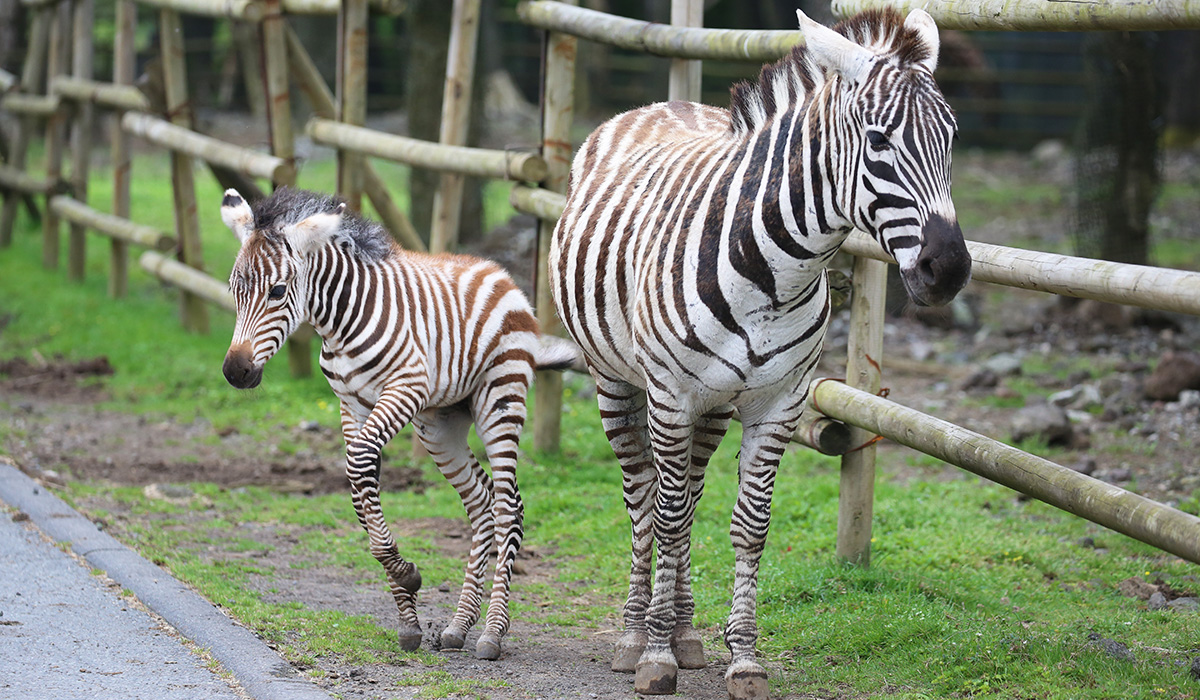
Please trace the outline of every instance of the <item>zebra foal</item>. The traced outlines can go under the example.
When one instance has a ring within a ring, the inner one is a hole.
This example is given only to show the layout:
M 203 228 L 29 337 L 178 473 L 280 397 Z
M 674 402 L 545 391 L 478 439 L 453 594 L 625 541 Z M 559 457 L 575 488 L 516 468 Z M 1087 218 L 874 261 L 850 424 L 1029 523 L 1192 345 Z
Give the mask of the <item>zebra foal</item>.
M 497 557 L 484 629 L 475 648 L 479 658 L 497 659 L 509 621 L 507 606 L 512 565 L 522 540 L 522 505 L 515 474 L 519 438 L 526 416 L 525 397 L 535 369 L 565 368 L 576 356 L 570 345 L 542 346 L 531 306 L 504 270 L 490 261 L 455 255 L 430 256 L 401 250 L 380 226 L 345 210 L 345 204 L 327 195 L 284 188 L 252 207 L 234 190 L 225 191 L 221 217 L 242 243 L 229 281 L 238 317 L 222 371 L 231 385 L 248 389 L 260 384 L 263 367 L 301 322 L 309 322 L 323 341 L 319 365 L 340 402 L 342 430 L 346 445 L 346 471 L 357 516 L 369 536 L 370 550 L 384 568 L 399 611 L 401 646 L 410 650 L 419 647 L 422 637 L 415 605 L 422 578 L 415 564 L 402 558 L 382 512 L 379 495 L 380 453 L 385 444 L 409 422 L 441 471 L 461 497 L 472 527 L 471 546 L 457 609 L 441 636 L 442 647 L 460 649 L 480 613 L 482 585 L 491 552 Z M 472 421 L 486 449 L 492 476 L 483 470 L 466 441 Z
M 730 534 L 735 554 L 735 584 L 724 640 L 733 655 L 725 678 L 731 698 L 764 698 L 767 693 L 766 671 L 755 661 L 757 573 L 768 529 L 774 480 L 780 460 L 805 403 L 830 313 L 825 268 L 853 227 L 867 232 L 897 259 L 908 296 L 917 304 L 945 304 L 968 282 L 971 266 L 950 196 L 951 141 L 957 129 L 954 116 L 932 78 L 939 50 L 938 30 L 928 13 L 865 12 L 829 30 L 797 12 L 806 43 L 763 70 L 757 83 L 734 86 L 729 110 L 677 101 L 637 108 L 608 120 L 588 137 L 573 160 L 565 208 L 554 232 L 549 261 L 555 305 L 569 333 L 581 347 L 597 384 L 601 419 L 622 470 L 625 502 L 632 524 L 632 561 L 623 635 L 616 644 L 613 670 L 633 671 L 638 693 L 674 693 L 678 668 L 704 667 L 703 647 L 692 624 L 689 537 L 706 467 L 737 408 L 744 424 Z M 658 550 L 651 577 L 651 546 Z

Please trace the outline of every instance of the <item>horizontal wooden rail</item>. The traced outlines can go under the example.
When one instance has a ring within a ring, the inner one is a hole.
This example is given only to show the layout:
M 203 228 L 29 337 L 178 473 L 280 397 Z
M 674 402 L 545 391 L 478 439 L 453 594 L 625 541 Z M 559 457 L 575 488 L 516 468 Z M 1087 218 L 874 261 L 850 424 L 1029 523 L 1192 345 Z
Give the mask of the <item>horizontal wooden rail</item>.
M 832 0 L 832 10 L 837 17 L 845 18 L 866 9 L 888 6 L 897 8 L 904 14 L 917 7 L 929 12 L 941 29 L 1037 31 L 1132 30 L 1148 31 L 1185 29 L 1200 29 L 1200 3 L 1195 0 L 1157 0 L 1150 2 L 1123 0 L 1092 0 L 1067 2 L 1060 0 L 1023 0 L 1017 3 L 1010 0 Z
M 47 117 L 54 114 L 59 108 L 61 104 L 60 97 L 53 95 L 37 95 L 18 93 L 13 92 L 0 99 L 0 108 L 12 113 L 33 116 Z
M 282 0 L 283 11 L 288 14 L 313 14 L 336 15 L 340 10 L 340 0 Z M 404 0 L 369 0 L 368 5 L 372 11 L 393 16 L 403 14 L 408 3 Z
M 138 89 L 131 85 L 120 85 L 66 76 L 56 76 L 51 83 L 51 92 L 64 98 L 82 101 L 89 101 L 106 108 L 133 111 L 148 111 L 151 105 L 149 99 Z
M 536 182 L 543 180 L 547 172 L 545 161 L 537 154 L 445 145 L 413 138 L 388 134 L 362 127 L 345 124 L 333 120 L 314 117 L 307 124 L 306 133 L 316 143 L 429 169 L 448 171 L 473 176 L 509 179 Z
M 7 165 L 0 165 L 0 190 L 6 190 L 15 191 L 27 194 L 35 194 L 44 195 L 49 193 L 66 191 L 68 187 L 65 182 L 57 178 L 49 178 L 33 176 L 23 170 Z
M 803 39 L 798 31 L 709 29 L 683 28 L 631 19 L 548 0 L 532 0 L 518 4 L 517 11 L 522 22 L 538 28 L 556 31 L 623 48 L 671 58 L 741 60 L 759 62 L 774 61 L 788 52 Z
M 150 250 L 144 252 L 139 259 L 140 266 L 151 274 L 160 279 L 230 311 L 236 311 L 235 303 L 227 284 L 172 258 Z
M 85 204 L 67 196 L 59 195 L 51 198 L 49 205 L 50 209 L 64 219 L 93 229 L 104 235 L 141 246 L 166 252 L 176 247 L 175 239 L 150 226 L 136 223 L 129 220 L 92 209 Z
M 214 17 L 236 19 L 248 22 L 258 22 L 264 17 L 264 5 L 258 0 L 137 0 L 139 3 L 163 9 L 173 10 L 181 13 Z
M 182 152 L 205 161 L 230 168 L 246 175 L 268 179 L 274 182 L 293 182 L 295 177 L 295 167 L 289 162 L 274 156 L 224 142 L 214 138 L 198 134 L 190 130 L 140 112 L 127 112 L 122 118 L 122 128 L 128 132 L 143 138 L 158 146 Z
M 20 4 L 27 8 L 33 9 L 56 4 L 61 0 L 20 0 Z
M 510 204 L 519 211 L 530 214 L 546 221 L 555 221 L 560 217 L 565 206 L 565 195 L 548 190 L 518 185 L 512 188 L 510 195 Z
M 1043 501 L 1051 505 L 1196 563 L 1200 564 L 1200 519 L 1152 500 L 1082 474 L 953 424 L 833 380 L 817 380 L 812 386 L 812 405 L 827 416 L 841 420 L 922 452 Z
M 981 281 L 1075 297 L 1169 311 L 1200 315 L 1200 273 L 1196 272 L 1126 264 L 1033 251 L 968 241 L 967 246 L 973 261 L 972 279 Z M 855 231 L 848 238 L 842 249 L 856 255 L 894 263 L 894 259 L 883 251 L 877 243 L 865 234 Z

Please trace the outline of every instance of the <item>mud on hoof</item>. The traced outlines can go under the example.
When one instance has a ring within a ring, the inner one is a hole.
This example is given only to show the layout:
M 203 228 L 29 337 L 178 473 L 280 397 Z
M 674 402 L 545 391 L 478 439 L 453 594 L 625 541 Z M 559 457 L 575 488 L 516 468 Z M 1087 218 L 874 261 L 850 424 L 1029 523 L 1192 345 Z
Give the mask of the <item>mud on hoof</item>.
M 662 661 L 648 661 L 638 663 L 635 670 L 635 680 L 634 689 L 637 694 L 658 695 L 674 694 L 676 690 L 678 665 Z
M 614 654 L 611 666 L 612 671 L 622 673 L 634 673 L 637 663 L 645 649 L 649 639 L 645 632 L 625 632 L 614 645 Z
M 462 649 L 465 644 L 465 635 L 459 633 L 451 627 L 447 627 L 441 634 L 441 649 Z
M 766 671 L 756 663 L 748 662 L 732 664 L 726 673 L 727 688 L 730 700 L 768 700 L 768 687 Z
M 413 651 L 417 649 L 421 646 L 423 635 L 419 626 L 401 626 L 398 632 L 398 640 L 401 647 L 404 651 Z
M 499 658 L 502 649 L 500 638 L 494 634 L 487 632 L 483 632 L 477 642 L 476 649 L 476 657 L 480 659 L 489 660 L 495 660 Z
M 702 639 L 698 631 L 693 626 L 680 626 L 675 628 L 671 636 L 671 647 L 676 659 L 679 669 L 702 669 L 707 667 Z

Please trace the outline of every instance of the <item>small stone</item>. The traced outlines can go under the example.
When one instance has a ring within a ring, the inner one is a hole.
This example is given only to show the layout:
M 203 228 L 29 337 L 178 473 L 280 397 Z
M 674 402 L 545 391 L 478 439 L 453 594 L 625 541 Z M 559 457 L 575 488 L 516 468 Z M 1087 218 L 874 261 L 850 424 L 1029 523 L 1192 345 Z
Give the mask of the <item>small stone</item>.
M 1098 648 L 1111 657 L 1117 660 L 1132 662 L 1136 662 L 1136 658 L 1126 645 L 1118 641 L 1102 637 L 1095 633 L 1089 634 L 1089 645 Z
M 1013 375 L 1020 374 L 1022 363 L 1021 358 L 1009 353 L 1000 353 L 984 361 L 982 368 L 994 372 L 997 376 L 1002 377 Z
M 1150 597 L 1147 602 L 1149 610 L 1160 610 L 1167 607 L 1167 601 L 1165 595 L 1160 592 L 1155 592 Z
M 1012 418 L 1011 435 L 1013 442 L 1019 442 L 1032 438 L 1041 438 L 1049 445 L 1067 445 L 1071 443 L 1074 430 L 1065 410 L 1061 407 L 1048 404 L 1042 404 L 1027 407 L 1018 411 Z
M 1076 545 L 1085 548 L 1091 549 L 1095 547 L 1095 543 L 1093 538 L 1089 537 L 1083 537 L 1076 540 Z
M 1190 674 L 1194 680 L 1200 681 L 1200 656 L 1193 659 L 1190 669 Z
M 1146 379 L 1143 386 L 1144 395 L 1151 400 L 1173 401 L 1177 399 L 1182 391 L 1188 389 L 1200 389 L 1200 356 L 1195 353 L 1179 353 L 1168 351 L 1163 355 L 1155 369 Z
M 967 390 L 977 388 L 993 388 L 997 386 L 999 382 L 999 376 L 991 370 L 985 368 L 977 370 L 968 376 L 962 383 L 961 388 Z
M 1097 465 L 1096 460 L 1090 457 L 1086 457 L 1070 465 L 1071 470 L 1084 475 L 1091 475 L 1095 472 Z
M 1125 467 L 1119 467 L 1112 470 L 1108 473 L 1106 481 L 1113 483 L 1126 482 L 1130 480 L 1132 476 L 1132 473 L 1130 469 Z
M 1193 597 L 1181 597 L 1167 603 L 1168 607 L 1173 610 L 1179 612 L 1200 610 L 1200 600 Z
M 300 422 L 298 427 L 302 430 L 308 432 L 316 432 L 320 431 L 321 427 L 320 423 L 315 420 L 307 420 Z

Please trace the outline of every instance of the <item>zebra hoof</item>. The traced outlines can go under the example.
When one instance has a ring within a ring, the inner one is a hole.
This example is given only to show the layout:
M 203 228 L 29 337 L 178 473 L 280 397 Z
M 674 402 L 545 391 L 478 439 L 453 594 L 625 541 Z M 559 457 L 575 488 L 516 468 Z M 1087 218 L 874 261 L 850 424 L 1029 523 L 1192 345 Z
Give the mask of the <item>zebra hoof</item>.
M 462 649 L 465 644 L 465 636 L 450 628 L 448 628 L 441 633 L 441 649 Z
M 626 632 L 616 643 L 614 647 L 614 655 L 611 667 L 612 671 L 622 673 L 634 673 L 637 663 L 646 647 L 648 640 L 647 634 L 643 632 Z
M 676 628 L 671 637 L 671 646 L 679 667 L 683 669 L 703 669 L 707 666 L 704 654 L 703 642 L 701 637 L 694 627 L 687 626 Z
M 423 635 L 419 627 L 414 626 L 410 627 L 405 626 L 400 628 L 398 635 L 398 640 L 402 649 L 406 651 L 413 651 L 417 649 L 421 646 Z
M 643 662 L 636 665 L 634 689 L 636 693 L 646 695 L 667 695 L 676 693 L 678 667 L 674 664 L 662 662 Z
M 485 660 L 495 660 L 499 658 L 501 654 L 501 642 L 500 638 L 493 634 L 486 632 L 481 634 L 476 646 L 476 657 Z
M 761 666 L 752 662 L 731 665 L 726 674 L 727 689 L 730 700 L 768 700 L 768 691 L 767 674 Z

